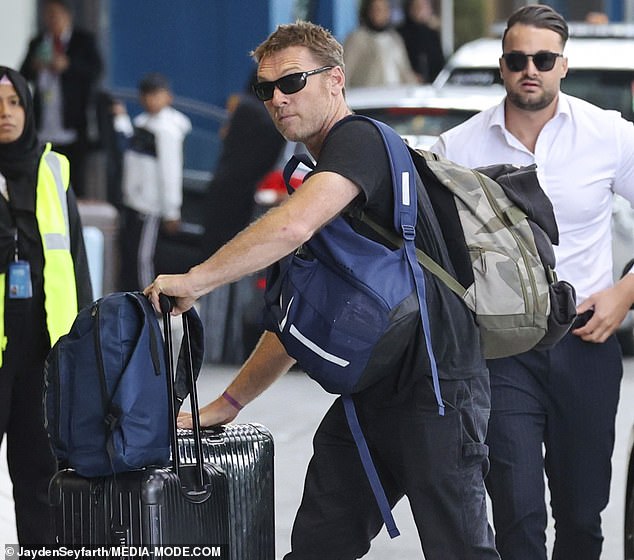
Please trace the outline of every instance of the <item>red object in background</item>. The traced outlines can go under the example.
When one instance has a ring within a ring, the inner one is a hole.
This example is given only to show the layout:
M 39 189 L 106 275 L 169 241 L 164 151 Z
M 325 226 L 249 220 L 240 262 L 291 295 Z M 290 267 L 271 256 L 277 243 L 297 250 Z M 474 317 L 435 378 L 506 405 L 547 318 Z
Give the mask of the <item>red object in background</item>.
M 280 203 L 288 195 L 281 170 L 274 170 L 265 175 L 256 188 L 255 198 L 256 202 L 264 206 L 272 206 Z M 292 188 L 296 188 L 302 183 L 303 175 L 294 174 L 290 181 Z

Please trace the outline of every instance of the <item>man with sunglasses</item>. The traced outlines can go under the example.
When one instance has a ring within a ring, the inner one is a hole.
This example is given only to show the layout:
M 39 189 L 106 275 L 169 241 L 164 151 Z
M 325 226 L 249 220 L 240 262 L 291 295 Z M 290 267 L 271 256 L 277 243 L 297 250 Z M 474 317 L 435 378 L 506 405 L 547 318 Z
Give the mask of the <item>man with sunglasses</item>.
M 407 495 L 427 560 L 498 560 L 487 518 L 483 476 L 487 468 L 485 436 L 489 405 L 488 377 L 473 316 L 459 298 L 431 275 L 426 275 L 426 290 L 431 326 L 431 335 L 446 413 L 439 416 L 423 334 L 420 326 L 411 329 L 407 351 L 397 369 L 354 396 L 355 407 L 390 506 Z M 258 63 L 256 94 L 264 103 L 278 130 L 289 140 L 305 143 L 317 166 L 288 200 L 249 226 L 203 263 L 183 275 L 157 277 L 146 290 L 156 307 L 159 293 L 177 296 L 177 313 L 188 309 L 200 295 L 269 265 L 297 249 L 327 223 L 352 206 L 361 207 L 387 228 L 393 228 L 393 187 L 387 153 L 379 132 L 367 121 L 347 119 L 351 114 L 344 97 L 345 79 L 342 47 L 328 31 L 306 21 L 279 27 L 253 54 Z M 337 399 L 322 421 L 314 439 L 314 454 L 308 469 L 302 503 L 296 518 L 287 560 L 357 559 L 365 555 L 384 524 L 344 413 L 341 399 Z M 274 333 L 265 331 L 257 347 L 224 393 L 201 410 L 202 426 L 230 423 L 244 405 L 253 400 L 294 364 Z M 442 246 L 434 218 L 423 211 L 420 203 L 415 243 L 436 257 L 443 266 L 451 266 L 446 247 Z M 363 235 L 369 235 L 358 221 L 350 222 Z M 191 417 L 180 417 L 181 426 L 191 426 Z
M 509 358 L 489 361 L 492 405 L 487 442 L 490 448 L 491 470 L 485 481 L 492 500 L 497 547 L 503 560 L 545 560 L 547 515 L 544 494 L 544 469 L 548 478 L 556 534 L 553 560 L 598 560 L 603 542 L 600 516 L 609 499 L 612 454 L 622 369 L 621 351 L 614 333 L 634 300 L 634 274 L 628 274 L 613 286 L 611 240 L 612 195 L 616 192 L 634 203 L 634 127 L 614 111 L 606 111 L 559 91 L 569 67 L 563 51 L 569 31 L 563 17 L 546 5 L 527 5 L 510 16 L 503 38 L 499 68 L 507 93 L 506 100 L 442 135 L 432 150 L 469 167 L 508 162 L 523 165 L 536 164 L 541 185 L 552 201 L 559 228 L 559 244 L 556 248 L 558 276 L 576 286 L 579 321 L 559 344 L 550 351 L 531 351 Z

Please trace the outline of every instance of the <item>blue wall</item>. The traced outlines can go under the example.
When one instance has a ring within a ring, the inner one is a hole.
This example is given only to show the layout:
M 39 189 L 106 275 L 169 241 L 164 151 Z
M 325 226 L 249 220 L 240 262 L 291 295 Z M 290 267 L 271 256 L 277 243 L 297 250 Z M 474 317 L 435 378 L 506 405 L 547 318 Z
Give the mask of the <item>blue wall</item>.
M 134 115 L 142 110 L 136 101 L 136 86 L 142 74 L 152 71 L 162 72 L 169 77 L 177 100 L 176 107 L 192 118 L 193 128 L 185 143 L 185 166 L 190 169 L 212 170 L 215 166 L 221 143 L 218 132 L 223 123 L 225 102 L 230 94 L 244 90 L 254 65 L 248 53 L 272 31 L 269 1 L 258 0 L 110 0 L 108 70 L 107 87 L 127 103 L 129 112 Z M 188 102 L 187 106 L 178 103 L 184 99 Z M 283 13 L 278 9 L 278 17 Z
M 296 0 L 109 0 L 108 29 L 105 43 L 108 47 L 106 87 L 126 102 L 132 116 L 140 111 L 136 98 L 136 85 L 143 74 L 152 71 L 164 73 L 171 80 L 178 107 L 192 118 L 194 128 L 186 143 L 186 166 L 195 169 L 213 169 L 220 144 L 218 130 L 223 122 L 226 99 L 233 93 L 244 90 L 255 65 L 248 54 L 273 31 L 278 24 L 292 22 L 301 14 Z M 313 0 L 306 17 L 329 28 L 341 42 L 350 29 L 356 25 L 356 3 L 349 0 Z M 190 106 L 178 105 L 184 98 Z
M 271 30 L 271 20 L 269 16 L 269 3 L 261 0 L 188 0 L 175 2 L 171 0 L 110 0 L 110 21 L 109 86 L 114 87 L 135 88 L 140 76 L 149 71 L 161 71 L 170 77 L 176 94 L 213 104 L 224 105 L 227 94 L 244 88 L 251 66 L 249 51 L 265 38 Z

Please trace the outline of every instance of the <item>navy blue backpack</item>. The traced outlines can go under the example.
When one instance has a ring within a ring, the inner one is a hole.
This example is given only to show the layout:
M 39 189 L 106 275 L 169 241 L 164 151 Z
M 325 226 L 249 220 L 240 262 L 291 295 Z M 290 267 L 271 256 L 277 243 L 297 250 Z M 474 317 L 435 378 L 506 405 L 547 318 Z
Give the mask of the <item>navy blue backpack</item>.
M 139 292 L 120 292 L 107 295 L 80 310 L 68 334 L 60 338 L 49 354 L 45 368 L 45 420 L 51 446 L 61 466 L 74 468 L 78 474 L 86 477 L 105 476 L 153 465 L 166 466 L 170 465 L 170 432 L 167 372 L 164 353 L 164 343 L 155 312 L 147 297 Z M 189 312 L 192 329 L 192 350 L 195 374 L 199 372 L 203 354 L 202 326 L 195 310 Z M 181 403 L 187 395 L 184 355 L 180 355 L 175 388 L 176 402 Z
M 342 215 L 328 223 L 297 251 L 270 267 L 265 295 L 265 324 L 267 329 L 276 333 L 289 355 L 297 360 L 299 366 L 329 392 L 342 395 L 346 416 L 389 533 L 393 537 L 399 534 L 360 427 L 351 396 L 397 368 L 411 338 L 410 333 L 422 323 L 422 337 L 427 350 L 439 412 L 444 413 L 435 359 L 432 351 L 423 272 L 418 262 L 414 243 L 417 214 L 416 170 L 407 147 L 397 132 L 382 123 L 366 117 L 353 116 L 348 119 L 362 119 L 374 124 L 383 138 L 391 165 L 394 199 L 394 228 L 403 238 L 403 246 L 393 250 L 356 232 Z M 310 167 L 314 166 L 307 157 L 293 156 L 284 170 L 286 183 L 300 161 Z

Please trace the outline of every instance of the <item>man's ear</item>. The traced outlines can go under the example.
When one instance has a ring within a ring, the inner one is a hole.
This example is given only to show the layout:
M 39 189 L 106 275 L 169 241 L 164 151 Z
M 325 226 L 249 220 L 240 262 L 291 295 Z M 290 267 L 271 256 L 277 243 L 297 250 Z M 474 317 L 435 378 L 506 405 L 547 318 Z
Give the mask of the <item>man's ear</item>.
M 568 70 L 568 61 L 567 57 L 563 57 L 562 60 L 562 70 L 561 77 L 562 79 L 566 77 Z
M 339 66 L 335 66 L 330 72 L 331 82 L 334 88 L 334 93 L 338 93 L 345 88 L 345 75 L 343 69 Z

